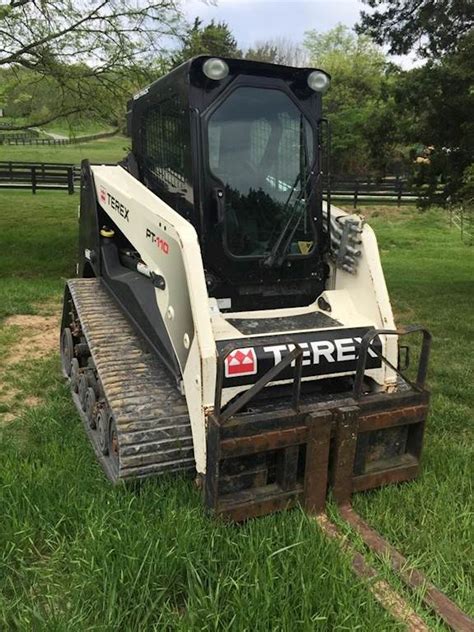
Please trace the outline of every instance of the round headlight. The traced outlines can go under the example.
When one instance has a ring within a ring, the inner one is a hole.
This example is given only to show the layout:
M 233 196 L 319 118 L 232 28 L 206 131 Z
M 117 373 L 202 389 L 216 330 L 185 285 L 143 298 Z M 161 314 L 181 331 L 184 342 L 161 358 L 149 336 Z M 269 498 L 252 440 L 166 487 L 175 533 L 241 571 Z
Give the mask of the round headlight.
M 328 89 L 330 85 L 330 80 L 329 76 L 325 73 L 321 71 L 314 71 L 309 74 L 307 81 L 310 88 L 316 92 L 325 93 Z
M 206 76 L 210 79 L 215 80 L 219 80 L 223 79 L 227 76 L 229 72 L 229 68 L 227 64 L 224 60 L 217 58 L 210 58 L 204 62 L 203 67 L 203 71 Z

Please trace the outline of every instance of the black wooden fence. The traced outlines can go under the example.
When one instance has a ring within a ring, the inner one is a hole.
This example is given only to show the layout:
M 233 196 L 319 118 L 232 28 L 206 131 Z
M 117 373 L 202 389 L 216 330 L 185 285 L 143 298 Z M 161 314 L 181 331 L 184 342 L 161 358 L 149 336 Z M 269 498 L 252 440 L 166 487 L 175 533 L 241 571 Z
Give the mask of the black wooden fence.
M 0 161 L 0 188 L 7 189 L 30 189 L 34 195 L 37 190 L 65 190 L 70 194 L 74 194 L 74 182 L 78 168 L 71 164 L 57 163 L 41 163 Z
M 390 176 L 381 178 L 373 176 L 362 176 L 358 177 L 350 176 L 331 176 L 331 195 L 333 200 L 351 201 L 353 208 L 356 208 L 360 202 L 374 201 L 396 201 L 399 207 L 403 201 L 408 202 L 417 200 L 418 194 L 406 179 L 398 176 Z
M 79 136 L 68 138 L 62 138 L 58 139 L 52 138 L 40 138 L 30 137 L 22 135 L 10 137 L 7 135 L 4 136 L 0 135 L 0 145 L 4 144 L 11 145 L 66 145 L 82 143 L 109 137 L 116 135 L 120 131 L 117 129 L 112 131 L 83 136 Z
M 41 163 L 8 161 L 0 163 L 0 188 L 12 188 L 31 189 L 34 194 L 39 189 L 56 190 L 67 190 L 69 194 L 73 194 L 75 185 L 79 181 L 80 167 L 71 164 L 57 163 Z M 376 178 L 371 176 L 362 177 L 334 176 L 331 180 L 331 193 L 333 201 L 350 202 L 355 209 L 360 202 L 379 201 L 397 202 L 398 206 L 403 202 L 415 201 L 419 195 L 406 179 L 399 177 Z
M 0 132 L 0 144 L 14 144 L 18 141 L 24 141 L 28 144 L 31 144 L 30 141 L 39 137 L 39 133 L 35 130 L 30 129 L 22 131 L 13 131 L 11 132 L 1 127 Z

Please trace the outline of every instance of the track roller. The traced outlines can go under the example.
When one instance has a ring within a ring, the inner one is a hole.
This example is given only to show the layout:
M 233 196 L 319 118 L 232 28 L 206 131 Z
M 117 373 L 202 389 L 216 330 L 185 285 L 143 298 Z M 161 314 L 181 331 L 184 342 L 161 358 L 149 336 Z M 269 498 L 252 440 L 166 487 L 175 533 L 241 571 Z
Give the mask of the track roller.
M 80 369 L 79 362 L 76 358 L 72 358 L 70 365 L 70 370 L 69 375 L 70 377 L 71 387 L 74 393 L 78 393 L 80 373 Z
M 110 412 L 106 406 L 103 406 L 99 411 L 97 418 L 97 423 L 98 441 L 100 450 L 103 455 L 108 455 L 109 451 L 109 428 Z
M 83 372 L 79 374 L 78 381 L 78 388 L 77 390 L 82 410 L 85 411 L 86 409 L 86 400 L 88 385 L 86 374 Z
M 97 415 L 96 406 L 96 396 L 95 392 L 93 388 L 89 386 L 87 390 L 86 397 L 86 401 L 85 412 L 89 426 L 93 431 L 96 427 L 96 419 Z
M 62 330 L 60 342 L 60 352 L 62 368 L 65 375 L 70 376 L 71 370 L 71 363 L 74 357 L 74 344 L 73 340 L 72 333 L 69 327 L 67 327 Z

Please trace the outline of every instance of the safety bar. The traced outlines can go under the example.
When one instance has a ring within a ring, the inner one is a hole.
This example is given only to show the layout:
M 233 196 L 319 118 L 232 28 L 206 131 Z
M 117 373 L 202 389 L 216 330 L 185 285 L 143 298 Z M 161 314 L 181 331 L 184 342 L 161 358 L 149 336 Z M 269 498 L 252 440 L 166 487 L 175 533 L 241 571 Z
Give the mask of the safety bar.
M 299 407 L 301 389 L 303 352 L 299 344 L 291 343 L 295 348 L 277 364 L 269 370 L 252 386 L 233 402 L 223 411 L 221 411 L 224 376 L 224 363 L 227 356 L 234 350 L 240 348 L 245 348 L 245 339 L 240 339 L 229 344 L 218 357 L 218 369 L 214 413 L 219 422 L 223 423 L 236 414 L 258 394 L 262 390 L 266 387 L 268 383 L 275 380 L 282 371 L 295 361 L 295 371 L 293 387 L 293 408 L 297 411 Z M 265 346 L 269 341 L 260 339 L 257 343 L 256 339 L 252 339 L 252 346 L 257 347 Z
M 371 350 L 379 356 L 383 362 L 384 362 L 406 381 L 414 390 L 423 391 L 425 384 L 432 339 L 431 333 L 426 329 L 417 325 L 414 325 L 395 330 L 377 329 L 372 329 L 366 333 L 362 339 L 361 343 L 353 390 L 353 396 L 357 401 L 361 396 L 369 346 L 376 336 L 381 335 L 392 335 L 403 336 L 419 332 L 423 333 L 422 347 L 418 367 L 416 383 L 414 383 L 410 380 L 396 367 L 376 349 L 371 347 Z

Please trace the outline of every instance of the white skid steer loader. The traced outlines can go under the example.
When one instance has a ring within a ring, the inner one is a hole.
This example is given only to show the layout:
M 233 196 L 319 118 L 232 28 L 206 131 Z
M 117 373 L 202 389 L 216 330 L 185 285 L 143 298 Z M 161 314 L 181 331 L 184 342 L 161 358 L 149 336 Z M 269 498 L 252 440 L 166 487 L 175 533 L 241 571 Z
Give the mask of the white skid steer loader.
M 348 502 L 353 492 L 413 478 L 418 472 L 429 399 L 425 384 L 431 336 L 421 327 L 396 330 L 373 230 L 362 219 L 331 206 L 325 170 L 327 123 L 322 117 L 322 96 L 331 81 L 325 72 L 242 60 L 198 57 L 180 66 L 139 93 L 129 104 L 128 119 L 132 150 L 120 166 L 82 164 L 78 278 L 67 282 L 61 332 L 62 371 L 70 380 L 74 399 L 98 457 L 112 482 L 175 472 L 194 472 L 202 489 L 206 507 L 213 513 L 238 521 L 302 503 L 310 513 L 324 508 L 328 487 L 338 502 Z M 416 381 L 410 381 L 401 374 L 399 336 L 420 331 L 422 342 Z

